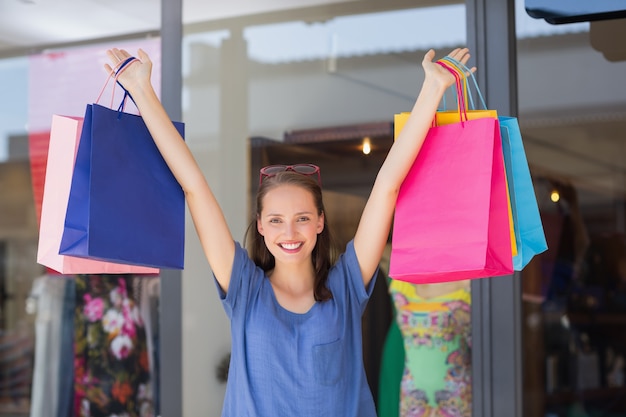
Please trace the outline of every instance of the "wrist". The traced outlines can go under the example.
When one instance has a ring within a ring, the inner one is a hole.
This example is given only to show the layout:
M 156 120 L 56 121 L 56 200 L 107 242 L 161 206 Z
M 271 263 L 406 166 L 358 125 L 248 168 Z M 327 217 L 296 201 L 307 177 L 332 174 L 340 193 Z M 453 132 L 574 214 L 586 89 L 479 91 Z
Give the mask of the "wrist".
M 427 77 L 424 81 L 422 85 L 422 90 L 420 94 L 425 94 L 430 97 L 441 98 L 444 94 L 448 86 L 443 82 L 439 79 L 435 78 L 429 78 Z

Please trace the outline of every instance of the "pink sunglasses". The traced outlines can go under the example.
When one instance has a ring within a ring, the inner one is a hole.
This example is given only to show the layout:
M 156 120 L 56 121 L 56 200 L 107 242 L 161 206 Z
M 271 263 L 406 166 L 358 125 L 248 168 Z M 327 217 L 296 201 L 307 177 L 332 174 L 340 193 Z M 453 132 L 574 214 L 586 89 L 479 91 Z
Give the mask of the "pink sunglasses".
M 262 183 L 264 178 L 271 177 L 276 175 L 281 172 L 290 171 L 298 173 L 304 175 L 308 176 L 317 175 L 317 180 L 319 185 L 321 186 L 321 181 L 320 170 L 318 166 L 311 164 L 296 164 L 292 165 L 272 165 L 261 168 L 260 175 L 259 184 Z

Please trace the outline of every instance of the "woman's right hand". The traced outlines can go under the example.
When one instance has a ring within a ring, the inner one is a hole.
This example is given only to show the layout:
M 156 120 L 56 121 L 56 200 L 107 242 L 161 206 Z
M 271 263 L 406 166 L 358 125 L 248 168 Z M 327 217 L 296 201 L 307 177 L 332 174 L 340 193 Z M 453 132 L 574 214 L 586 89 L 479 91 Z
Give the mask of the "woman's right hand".
M 140 89 L 151 88 L 150 80 L 152 67 L 152 62 L 146 52 L 139 48 L 137 59 L 127 64 L 117 76 L 117 80 L 121 83 L 123 87 L 132 94 Z M 114 77 L 115 72 L 122 63 L 131 56 L 126 50 L 122 49 L 113 48 L 106 51 L 111 64 L 105 64 L 105 70 Z

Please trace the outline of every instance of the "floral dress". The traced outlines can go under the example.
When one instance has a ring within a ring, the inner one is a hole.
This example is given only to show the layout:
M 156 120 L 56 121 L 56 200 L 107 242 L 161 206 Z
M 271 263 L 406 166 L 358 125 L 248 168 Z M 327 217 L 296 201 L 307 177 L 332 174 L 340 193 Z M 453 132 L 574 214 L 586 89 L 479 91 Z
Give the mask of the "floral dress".
M 425 299 L 417 295 L 414 284 L 393 280 L 390 286 L 391 295 L 397 312 L 396 319 L 401 331 L 404 342 L 405 354 L 405 363 L 400 392 L 400 417 L 471 417 L 471 375 L 470 306 L 471 300 L 469 290 L 461 289 L 441 296 Z
M 133 277 L 125 275 L 91 275 L 76 277 L 74 404 L 74 416 L 85 417 L 143 417 L 152 416 L 153 412 L 148 355 L 144 325 L 133 295 Z

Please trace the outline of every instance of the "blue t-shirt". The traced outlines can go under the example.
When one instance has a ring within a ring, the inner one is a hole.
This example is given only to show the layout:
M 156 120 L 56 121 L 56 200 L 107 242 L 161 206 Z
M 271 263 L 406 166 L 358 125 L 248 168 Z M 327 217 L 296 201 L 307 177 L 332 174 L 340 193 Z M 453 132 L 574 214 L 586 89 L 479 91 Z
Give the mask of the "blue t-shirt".
M 328 276 L 328 286 L 334 296 L 330 301 L 316 302 L 305 314 L 293 313 L 280 306 L 276 299 L 270 282 L 263 270 L 257 267 L 240 245 L 236 243 L 236 251 L 228 293 L 224 294 L 218 287 L 224 308 L 231 322 L 232 350 L 222 417 L 307 417 L 314 416 L 337 417 L 375 417 L 376 413 L 372 395 L 367 382 L 363 364 L 361 318 L 375 283 L 374 278 L 366 291 L 364 287 L 352 240 Z

